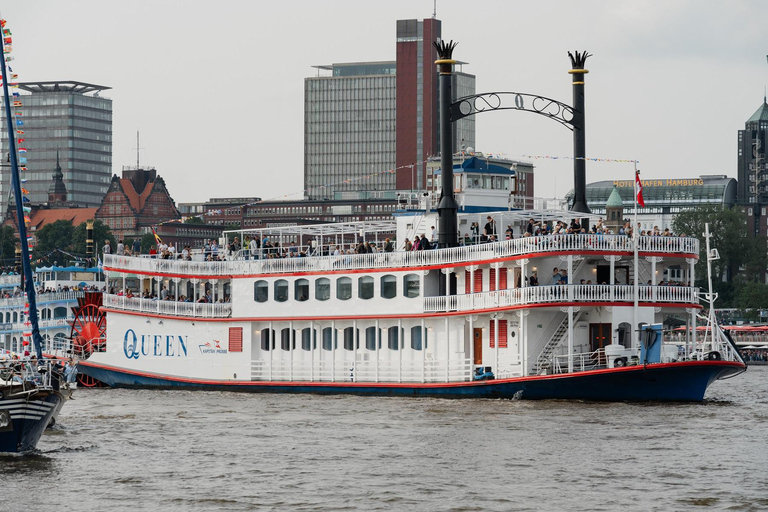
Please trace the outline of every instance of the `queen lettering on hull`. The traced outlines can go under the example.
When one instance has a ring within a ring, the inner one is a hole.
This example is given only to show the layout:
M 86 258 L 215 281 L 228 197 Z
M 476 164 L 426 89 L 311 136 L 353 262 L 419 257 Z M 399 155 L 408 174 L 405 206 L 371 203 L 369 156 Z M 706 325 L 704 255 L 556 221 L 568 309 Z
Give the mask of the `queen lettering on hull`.
M 169 357 L 187 357 L 187 337 L 179 335 L 159 334 L 143 334 L 138 336 L 133 329 L 128 329 L 125 333 L 123 344 L 123 351 L 127 359 L 139 359 L 140 356 Z

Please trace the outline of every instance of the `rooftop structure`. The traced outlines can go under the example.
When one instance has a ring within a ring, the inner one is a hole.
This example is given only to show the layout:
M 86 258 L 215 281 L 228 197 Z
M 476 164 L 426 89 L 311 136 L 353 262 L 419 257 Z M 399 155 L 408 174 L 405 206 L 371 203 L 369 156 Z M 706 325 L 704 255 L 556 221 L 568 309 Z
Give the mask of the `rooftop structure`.
M 19 147 L 24 149 L 26 189 L 32 203 L 44 203 L 49 200 L 50 171 L 60 164 L 62 175 L 62 182 L 66 187 L 66 201 L 75 203 L 79 206 L 98 207 L 109 185 L 112 166 L 112 100 L 98 95 L 110 87 L 75 81 L 45 81 L 20 83 L 18 88 L 22 93 L 13 101 L 20 123 Z M 0 174 L 0 211 L 5 211 L 11 194 L 9 167 L 2 167 Z M 3 132 L 0 136 L 0 149 L 4 155 L 8 152 L 7 134 Z

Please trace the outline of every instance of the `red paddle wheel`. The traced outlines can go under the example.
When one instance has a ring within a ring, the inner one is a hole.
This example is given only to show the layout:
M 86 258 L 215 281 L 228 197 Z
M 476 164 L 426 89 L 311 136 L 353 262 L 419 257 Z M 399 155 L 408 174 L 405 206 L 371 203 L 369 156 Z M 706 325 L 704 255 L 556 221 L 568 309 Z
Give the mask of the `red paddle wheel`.
M 72 308 L 74 319 L 72 323 L 71 334 L 74 354 L 83 359 L 88 359 L 92 353 L 106 350 L 106 314 L 101 310 L 102 302 L 102 292 L 85 292 L 84 297 L 78 298 L 78 305 Z M 78 382 L 86 387 L 102 386 L 100 382 L 87 375 L 78 374 Z

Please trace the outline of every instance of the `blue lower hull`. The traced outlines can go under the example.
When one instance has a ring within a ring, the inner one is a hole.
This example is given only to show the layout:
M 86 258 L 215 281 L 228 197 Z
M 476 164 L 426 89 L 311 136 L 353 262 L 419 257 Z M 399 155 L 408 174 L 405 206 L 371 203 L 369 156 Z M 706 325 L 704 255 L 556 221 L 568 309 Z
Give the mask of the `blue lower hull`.
M 6 399 L 0 399 L 0 414 L 11 414 L 11 429 L 7 426 L 0 427 L 0 452 L 9 453 L 21 453 L 31 451 L 35 449 L 42 435 L 55 413 L 63 399 L 62 395 L 57 392 L 50 391 L 43 391 L 28 402 L 34 405 L 36 410 L 45 409 L 47 411 L 38 413 L 33 411 L 25 414 L 20 411 L 21 407 L 16 405 L 8 407 Z M 43 402 L 50 405 L 37 405 Z
M 304 382 L 223 381 L 199 380 L 135 372 L 113 367 L 98 366 L 91 363 L 80 363 L 79 371 L 111 387 L 132 388 L 217 390 L 223 391 L 286 393 L 344 394 L 394 396 L 469 398 L 568 399 L 607 401 L 702 401 L 709 385 L 716 380 L 740 373 L 747 367 L 741 363 L 718 361 L 689 361 L 683 362 L 607 369 L 561 375 L 523 377 L 510 379 L 440 384 L 400 383 Z

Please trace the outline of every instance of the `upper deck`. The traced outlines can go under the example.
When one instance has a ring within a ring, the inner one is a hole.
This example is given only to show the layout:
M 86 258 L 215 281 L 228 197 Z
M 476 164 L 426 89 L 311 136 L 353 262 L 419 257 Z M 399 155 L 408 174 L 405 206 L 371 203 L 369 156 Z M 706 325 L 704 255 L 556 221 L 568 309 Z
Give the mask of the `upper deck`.
M 111 255 L 104 255 L 104 269 L 117 272 L 175 277 L 231 277 L 280 274 L 321 273 L 367 270 L 377 270 L 461 266 L 478 263 L 520 258 L 548 257 L 565 254 L 600 255 L 614 254 L 631 255 L 634 250 L 632 239 L 622 235 L 577 234 L 573 235 L 551 235 L 520 238 L 498 242 L 423 251 L 400 251 L 363 254 L 344 254 L 328 256 L 286 257 L 259 257 L 250 260 L 250 254 L 243 252 L 229 256 L 225 261 L 192 261 Z M 655 256 L 668 256 L 678 258 L 699 258 L 699 241 L 695 237 L 638 237 L 638 253 L 640 257 Z

